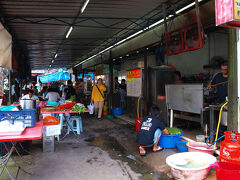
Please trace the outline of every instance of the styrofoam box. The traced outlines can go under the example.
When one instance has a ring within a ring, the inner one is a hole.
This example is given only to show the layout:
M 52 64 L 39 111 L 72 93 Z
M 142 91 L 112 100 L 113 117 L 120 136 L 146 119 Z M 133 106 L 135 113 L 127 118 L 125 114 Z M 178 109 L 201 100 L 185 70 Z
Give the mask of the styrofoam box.
M 47 136 L 51 136 L 60 135 L 61 133 L 61 128 L 60 124 L 58 125 L 48 125 L 43 127 L 43 134 L 45 134 Z

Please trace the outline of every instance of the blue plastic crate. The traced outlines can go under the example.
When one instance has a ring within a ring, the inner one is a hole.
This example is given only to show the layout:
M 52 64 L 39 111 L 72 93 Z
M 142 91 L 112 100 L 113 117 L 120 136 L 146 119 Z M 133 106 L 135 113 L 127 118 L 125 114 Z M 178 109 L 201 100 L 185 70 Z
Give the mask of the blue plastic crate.
M 186 144 L 189 142 L 185 141 L 179 141 L 176 143 L 177 149 L 181 152 L 188 152 L 188 146 Z
M 34 127 L 35 125 L 35 109 L 24 109 L 26 110 L 16 111 L 0 111 L 0 121 L 9 120 L 7 121 L 12 121 L 13 124 L 14 122 L 15 121 L 23 121 L 26 127 Z

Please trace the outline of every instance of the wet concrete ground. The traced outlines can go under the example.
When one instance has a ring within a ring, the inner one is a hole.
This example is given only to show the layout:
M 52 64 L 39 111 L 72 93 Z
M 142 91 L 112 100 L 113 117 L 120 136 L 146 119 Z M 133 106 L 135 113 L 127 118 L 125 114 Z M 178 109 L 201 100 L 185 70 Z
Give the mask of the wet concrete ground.
M 170 169 L 165 162 L 166 157 L 177 152 L 177 149 L 166 149 L 161 152 L 153 153 L 151 148 L 147 150 L 147 157 L 141 157 L 139 155 L 138 148 L 136 142 L 136 133 L 134 127 L 119 119 L 114 119 L 110 120 L 106 119 L 99 121 L 84 114 L 83 119 L 83 128 L 84 132 L 77 138 L 72 134 L 68 135 L 64 140 L 56 143 L 56 151 L 52 153 L 41 153 L 41 141 L 35 141 L 31 150 L 32 156 L 26 156 L 33 161 L 33 165 L 24 165 L 25 169 L 34 175 L 29 175 L 21 171 L 17 180 L 59 180 L 72 179 L 70 180 L 87 179 L 91 180 L 94 179 L 117 179 L 128 179 L 133 180 L 142 179 L 144 180 L 171 179 Z

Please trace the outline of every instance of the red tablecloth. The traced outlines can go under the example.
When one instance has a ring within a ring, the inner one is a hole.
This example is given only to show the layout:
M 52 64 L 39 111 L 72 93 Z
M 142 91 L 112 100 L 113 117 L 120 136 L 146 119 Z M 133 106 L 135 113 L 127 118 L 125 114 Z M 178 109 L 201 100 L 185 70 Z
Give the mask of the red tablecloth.
M 40 122 L 36 122 L 35 127 L 31 127 L 30 129 L 30 127 L 26 128 L 24 132 L 23 131 L 22 135 L 6 136 L 0 136 L 0 142 L 12 141 L 16 141 L 31 140 L 41 139 L 42 137 L 43 124 L 41 120 Z
M 60 111 L 45 112 L 41 111 L 41 114 L 57 114 L 68 113 L 72 114 L 70 113 L 77 113 L 79 112 L 69 110 L 65 111 L 58 110 Z M 86 114 L 86 112 L 90 112 L 90 111 L 88 108 L 85 112 Z

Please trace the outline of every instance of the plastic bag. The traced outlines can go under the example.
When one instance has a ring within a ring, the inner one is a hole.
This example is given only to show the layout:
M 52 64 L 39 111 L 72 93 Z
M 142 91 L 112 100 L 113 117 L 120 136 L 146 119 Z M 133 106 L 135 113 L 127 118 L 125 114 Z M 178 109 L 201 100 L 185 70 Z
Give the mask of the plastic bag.
M 46 103 L 42 101 L 39 103 L 39 107 L 42 108 L 46 107 Z
M 44 117 L 43 121 L 43 125 L 56 125 L 60 124 L 59 118 L 58 120 L 56 117 L 51 116 L 47 116 L 45 117 Z
M 73 102 L 72 103 L 68 103 L 60 105 L 55 108 L 59 109 L 67 109 L 72 107 L 76 104 Z
M 87 106 L 90 111 L 89 114 L 93 114 L 94 112 L 94 104 L 93 103 L 89 103 L 91 104 Z

